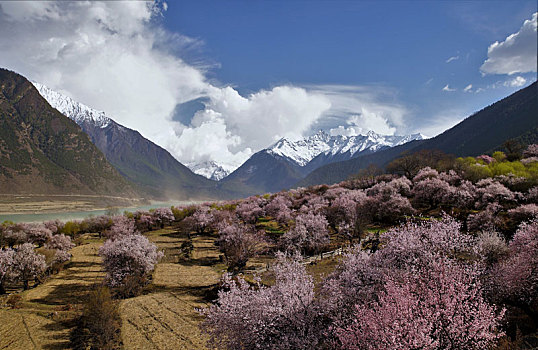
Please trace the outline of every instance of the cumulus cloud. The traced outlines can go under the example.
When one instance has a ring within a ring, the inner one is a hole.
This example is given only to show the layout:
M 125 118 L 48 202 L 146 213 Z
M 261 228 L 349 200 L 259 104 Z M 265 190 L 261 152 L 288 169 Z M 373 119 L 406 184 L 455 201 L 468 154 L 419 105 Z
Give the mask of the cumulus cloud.
M 404 120 L 409 111 L 405 106 L 397 102 L 397 91 L 385 86 L 358 86 L 336 85 L 305 86 L 309 92 L 323 96 L 330 101 L 331 106 L 318 121 L 313 124 L 310 131 L 314 132 L 318 129 L 329 129 L 332 134 L 352 135 L 363 134 L 371 130 L 381 134 L 391 135 L 406 130 Z
M 505 86 L 510 87 L 520 87 L 526 84 L 527 80 L 524 78 L 520 76 L 518 76 L 514 78 L 506 81 L 502 84 Z
M 488 58 L 482 65 L 480 69 L 483 74 L 506 74 L 510 75 L 519 73 L 532 72 L 537 72 L 537 20 L 538 12 L 533 14 L 531 19 L 525 20 L 519 31 L 510 35 L 502 42 L 497 41 L 489 46 L 488 51 Z
M 229 163 L 238 166 L 248 158 L 253 152 L 266 147 L 282 137 L 297 139 L 307 132 L 312 124 L 327 110 L 331 107 L 330 101 L 321 95 L 309 92 L 302 88 L 290 86 L 280 86 L 267 91 L 261 91 L 244 97 L 231 87 L 221 88 L 212 87 L 208 93 L 209 99 L 204 109 L 196 112 L 189 125 L 185 127 L 179 135 L 178 140 L 170 146 L 188 162 L 200 160 L 213 160 L 217 154 L 217 159 L 225 158 L 222 149 L 227 149 L 234 157 L 228 157 Z M 215 140 L 210 147 L 203 147 L 210 140 Z
M 446 60 L 446 63 L 450 63 L 451 62 L 459 59 L 459 56 L 453 56 L 449 58 Z
M 159 21 L 167 9 L 167 3 L 139 1 L 125 2 L 76 1 L 70 2 L 9 1 L 0 3 L 0 66 L 19 72 L 30 79 L 44 84 L 96 109 L 103 110 L 119 123 L 139 131 L 144 136 L 167 149 L 181 162 L 188 163 L 212 160 L 233 167 L 238 166 L 252 154 L 282 137 L 296 139 L 319 129 L 337 129 L 340 125 L 350 133 L 363 133 L 369 130 L 392 135 L 404 126 L 405 107 L 395 102 L 395 92 L 385 88 L 346 86 L 279 86 L 242 96 L 232 87 L 219 85 L 206 77 L 207 70 L 214 66 L 205 62 L 188 63 L 181 57 L 204 44 L 198 40 L 165 30 Z M 177 116 L 178 111 L 191 111 L 189 116 Z
M 448 84 L 446 85 L 442 88 L 442 91 L 449 92 L 453 92 L 457 90 L 454 88 L 450 88 Z
M 346 122 L 347 127 L 341 125 L 336 128 L 333 128 L 329 130 L 330 135 L 336 135 L 353 136 L 366 133 L 371 130 L 383 135 L 393 135 L 397 129 L 391 125 L 389 121 L 383 117 L 374 113 L 364 110 L 362 114 L 350 116 Z
M 144 136 L 153 139 L 163 130 L 175 127 L 167 117 L 177 104 L 204 94 L 208 87 L 202 71 L 169 54 L 165 51 L 156 49 L 164 40 L 173 40 L 179 45 L 183 39 L 179 37 L 169 38 L 152 23 L 152 19 L 158 12 L 158 8 L 146 2 L 29 2 L 1 2 L 0 21 L 0 52 L 0 65 L 14 70 L 33 80 L 43 83 L 97 109 L 104 110 L 120 123 L 140 131 Z

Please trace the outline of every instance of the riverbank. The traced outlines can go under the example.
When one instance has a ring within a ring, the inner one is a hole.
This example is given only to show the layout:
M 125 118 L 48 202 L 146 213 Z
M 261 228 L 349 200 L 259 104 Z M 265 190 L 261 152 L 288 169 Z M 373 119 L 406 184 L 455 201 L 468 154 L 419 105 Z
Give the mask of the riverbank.
M 39 194 L 23 194 L 19 195 L 9 194 L 0 194 L 0 215 L 26 214 L 49 213 L 55 213 L 75 211 L 82 211 L 103 210 L 110 206 L 115 207 L 132 207 L 151 204 L 149 200 L 142 198 L 133 198 L 110 196 L 84 195 L 61 195 Z
M 146 199 L 105 196 L 61 195 L 42 195 L 36 194 L 14 195 L 6 195 L 0 194 L 0 222 L 8 221 L 17 222 L 40 222 L 58 219 L 63 221 L 72 220 L 79 220 L 91 216 L 103 215 L 111 207 L 115 208 L 120 214 L 124 211 L 147 210 L 160 207 L 167 207 L 188 204 L 198 203 L 194 201 L 182 201 L 178 200 L 170 201 L 151 201 Z

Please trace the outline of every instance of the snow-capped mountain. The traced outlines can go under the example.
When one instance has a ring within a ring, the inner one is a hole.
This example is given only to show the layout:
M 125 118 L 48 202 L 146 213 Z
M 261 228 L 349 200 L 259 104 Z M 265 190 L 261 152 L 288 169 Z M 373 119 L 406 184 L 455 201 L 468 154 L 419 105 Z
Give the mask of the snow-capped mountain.
M 301 172 L 308 172 L 318 167 L 331 162 L 349 159 L 363 152 L 366 153 L 375 152 L 382 149 L 397 146 L 415 140 L 420 140 L 425 138 L 425 136 L 418 134 L 407 135 L 403 136 L 381 135 L 371 131 L 365 135 L 347 136 L 338 135 L 333 137 L 324 131 L 320 131 L 314 135 L 302 139 L 297 141 L 293 141 L 283 138 L 268 148 L 261 151 L 274 157 L 283 158 L 295 165 L 302 168 Z M 239 165 L 226 164 L 215 161 L 207 161 L 199 163 L 194 162 L 186 164 L 192 171 L 209 179 L 219 181 L 225 178 L 239 168 Z
M 244 188 L 254 193 L 276 192 L 293 186 L 310 173 L 319 168 L 332 163 L 343 161 L 405 144 L 414 140 L 421 140 L 426 137 L 420 134 L 416 134 L 404 136 L 397 136 L 381 135 L 374 132 L 369 132 L 365 135 L 347 136 L 332 136 L 321 130 L 316 134 L 297 141 L 292 141 L 285 139 L 281 139 L 268 148 L 254 154 L 246 162 L 225 178 L 220 181 L 235 188 Z
M 212 180 L 218 181 L 222 179 L 234 171 L 237 167 L 230 166 L 225 164 L 220 164 L 214 161 L 204 161 L 206 162 L 197 163 L 195 162 L 186 164 L 189 169 L 195 173 L 202 176 Z
M 32 82 L 42 97 L 44 97 L 50 105 L 80 125 L 86 122 L 91 123 L 100 128 L 105 128 L 111 124 L 112 120 L 106 116 L 103 111 L 99 111 L 78 102 L 67 96 L 53 90 L 44 85 L 40 84 L 36 82 Z
M 327 157 L 346 154 L 350 157 L 362 152 L 375 152 L 384 148 L 397 146 L 415 140 L 420 140 L 426 138 L 420 134 L 415 134 L 403 136 L 381 135 L 370 130 L 366 135 L 346 136 L 340 135 L 332 136 L 322 130 L 314 135 L 294 142 L 283 138 L 267 149 L 268 153 L 286 158 L 300 166 L 305 166 L 315 158 L 322 154 Z
M 229 193 L 215 188 L 215 183 L 193 172 L 174 158 L 169 152 L 145 138 L 138 132 L 123 126 L 106 116 L 104 112 L 96 110 L 74 100 L 39 83 L 33 83 L 37 90 L 47 101 L 51 106 L 77 123 L 107 159 L 121 174 L 134 183 L 150 198 L 165 199 L 169 198 L 178 199 L 219 198 L 235 196 L 235 193 Z
M 33 84 L 50 105 L 74 121 L 82 127 L 87 124 L 103 129 L 113 125 L 119 128 L 125 128 L 115 122 L 110 118 L 106 116 L 105 112 L 94 109 L 76 101 L 69 97 L 53 90 L 44 85 L 34 82 Z M 195 162 L 187 164 L 188 168 L 195 173 L 209 179 L 217 181 L 225 177 L 236 169 L 240 164 L 236 166 L 225 164 L 221 164 L 214 161 L 207 161 L 199 163 Z

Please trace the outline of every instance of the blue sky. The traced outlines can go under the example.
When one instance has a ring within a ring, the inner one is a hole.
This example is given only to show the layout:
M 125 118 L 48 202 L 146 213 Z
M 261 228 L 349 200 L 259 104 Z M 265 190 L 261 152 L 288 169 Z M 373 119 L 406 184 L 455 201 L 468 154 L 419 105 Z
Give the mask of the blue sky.
M 464 118 L 536 80 L 537 1 L 283 1 L 214 1 L 198 0 L 160 1 L 0 1 L 0 66 L 14 70 L 94 108 L 101 110 L 121 124 L 139 131 L 144 136 L 165 148 L 181 162 L 189 165 L 212 160 L 232 171 L 254 153 L 270 145 L 282 137 L 297 139 L 323 129 L 333 134 L 353 135 L 371 130 L 384 134 L 422 133 L 433 136 L 451 127 Z
M 445 110 L 454 111 L 457 118 L 478 110 L 521 88 L 498 84 L 506 80 L 506 76 L 496 74 L 482 75 L 479 68 L 487 58 L 487 49 L 493 42 L 505 40 L 507 36 L 518 31 L 524 20 L 530 19 L 537 6 L 536 1 L 275 1 L 200 1 L 170 3 L 163 21 L 166 27 L 202 41 L 203 45 L 191 59 L 205 59 L 208 65 L 215 64 L 209 75 L 220 82 L 233 85 L 242 95 L 284 84 L 306 85 L 313 84 L 379 85 L 397 89 L 398 99 L 410 107 L 417 120 L 424 122 Z M 474 90 L 481 88 L 486 91 L 472 94 L 463 91 L 471 83 Z M 536 79 L 536 72 L 521 74 L 530 83 Z M 454 92 L 442 91 L 447 84 Z M 500 86 L 487 88 L 496 83 Z
M 202 40 L 205 44 L 203 51 L 208 60 L 222 65 L 213 72 L 218 80 L 236 85 L 242 93 L 289 82 L 350 84 L 387 82 L 404 87 L 418 87 L 432 77 L 443 81 L 464 84 L 471 78 L 480 79 L 479 67 L 486 57 L 488 46 L 496 40 L 504 40 L 506 36 L 517 31 L 525 19 L 529 19 L 536 8 L 536 1 L 480 1 L 476 2 L 378 1 L 200 1 L 170 2 L 163 22 L 168 29 Z M 445 61 L 452 56 L 461 56 L 459 61 L 447 66 Z

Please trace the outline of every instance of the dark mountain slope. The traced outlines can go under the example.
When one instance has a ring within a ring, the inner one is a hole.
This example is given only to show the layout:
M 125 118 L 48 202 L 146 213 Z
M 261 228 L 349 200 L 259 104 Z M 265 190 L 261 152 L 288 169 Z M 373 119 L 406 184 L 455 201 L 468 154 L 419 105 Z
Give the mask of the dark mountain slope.
M 288 189 L 299 180 L 303 178 L 306 174 L 301 167 L 280 156 L 268 154 L 266 150 L 262 150 L 251 157 L 242 165 L 232 173 L 220 181 L 223 187 L 231 191 L 243 191 L 249 195 L 266 193 L 267 192 L 277 192 L 283 189 Z
M 519 137 L 538 126 L 538 86 L 536 82 L 487 107 L 467 118 L 455 126 L 422 145 L 421 149 L 436 149 L 459 156 L 476 156 L 499 147 L 505 140 Z
M 212 199 L 227 198 L 244 195 L 239 188 L 237 193 L 220 189 L 218 183 L 196 174 L 179 162 L 166 150 L 146 139 L 137 131 L 122 126 L 112 121 L 104 129 L 87 121 L 80 124 L 82 128 L 90 137 L 94 143 L 106 156 L 110 163 L 116 167 L 123 175 L 141 188 L 150 197 L 162 199 Z
M 138 132 L 123 126 L 106 116 L 104 112 L 93 109 L 45 86 L 38 83 L 33 83 L 39 92 L 50 104 L 79 125 L 85 133 L 89 135 L 91 140 L 105 155 L 108 161 L 124 176 L 135 184 L 141 190 L 145 197 L 162 200 L 171 199 L 179 200 L 194 199 L 216 199 L 242 195 L 242 193 L 233 194 L 219 188 L 217 183 L 194 173 L 175 159 L 169 152 L 145 138 Z
M 131 185 L 109 164 L 104 156 L 91 142 L 88 137 L 76 124 L 49 105 L 30 82 L 20 75 L 4 69 L 0 69 L 0 193 L 79 194 L 94 194 L 130 196 L 137 196 Z
M 416 140 L 405 144 L 391 148 L 385 149 L 377 152 L 359 156 L 350 160 L 334 163 L 318 168 L 296 183 L 294 187 L 300 187 L 318 184 L 328 184 L 337 183 L 346 179 L 351 175 L 356 173 L 372 164 L 382 168 L 384 167 L 394 159 L 404 152 L 411 151 L 424 144 L 428 140 Z
M 331 163 L 348 160 L 355 157 L 372 153 L 398 145 L 406 143 L 413 139 L 422 138 L 420 134 L 401 136 L 390 136 L 377 134 L 371 131 L 364 135 L 347 136 L 339 135 L 330 135 L 322 130 L 313 135 L 299 140 L 293 141 L 282 138 L 270 147 L 255 154 L 243 165 L 221 181 L 224 185 L 234 188 L 246 188 L 250 194 L 256 194 L 268 192 L 274 192 L 289 188 L 313 170 Z

